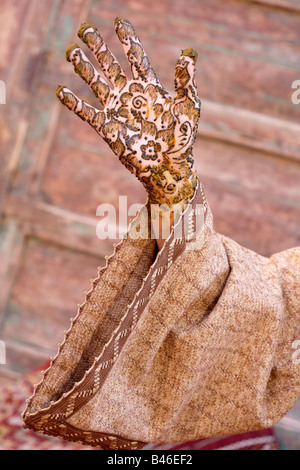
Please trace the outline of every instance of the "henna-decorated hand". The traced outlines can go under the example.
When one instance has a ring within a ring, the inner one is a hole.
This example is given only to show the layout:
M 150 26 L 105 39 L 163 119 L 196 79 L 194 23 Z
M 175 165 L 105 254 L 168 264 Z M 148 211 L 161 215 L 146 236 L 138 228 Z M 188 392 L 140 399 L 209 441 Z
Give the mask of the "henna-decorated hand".
M 61 102 L 87 122 L 101 135 L 121 161 L 143 184 L 148 192 L 150 203 L 166 203 L 170 206 L 192 197 L 196 186 L 196 177 L 193 167 L 192 148 L 196 135 L 200 112 L 200 105 L 194 80 L 195 64 L 198 54 L 192 49 L 185 49 L 180 56 L 175 69 L 175 85 L 176 95 L 175 99 L 164 90 L 151 66 L 143 48 L 132 26 L 127 20 L 117 18 L 115 22 L 116 32 L 123 46 L 132 70 L 133 79 L 128 80 L 115 57 L 108 48 L 99 34 L 96 27 L 86 24 L 81 25 L 78 35 L 94 54 L 104 74 L 113 87 L 110 87 L 91 63 L 77 44 L 70 46 L 66 53 L 67 60 L 73 63 L 75 71 L 84 79 L 103 106 L 104 110 L 98 110 L 80 99 L 71 91 L 65 87 L 58 87 L 57 95 Z

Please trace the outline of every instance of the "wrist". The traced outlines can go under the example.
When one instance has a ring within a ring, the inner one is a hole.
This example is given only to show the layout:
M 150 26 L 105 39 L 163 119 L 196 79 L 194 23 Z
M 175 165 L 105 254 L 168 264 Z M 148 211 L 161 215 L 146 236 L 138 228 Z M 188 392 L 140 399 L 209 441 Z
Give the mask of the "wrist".
M 155 178 L 155 184 L 153 184 L 151 189 L 146 187 L 149 195 L 149 202 L 152 204 L 158 204 L 160 205 L 165 204 L 170 207 L 179 204 L 183 207 L 187 203 L 193 198 L 197 185 L 197 175 L 193 169 L 189 169 L 184 176 L 179 176 L 173 177 L 168 170 L 163 173 L 163 177 Z
M 197 175 L 193 172 L 189 179 L 190 186 L 192 190 L 182 192 L 182 194 L 187 196 L 179 201 L 171 205 L 168 203 L 156 203 L 150 202 L 151 214 L 151 225 L 152 235 L 156 239 L 159 251 L 163 246 L 165 241 L 171 233 L 173 227 L 178 221 L 182 213 L 185 209 L 186 205 L 190 203 L 194 196 L 197 185 Z

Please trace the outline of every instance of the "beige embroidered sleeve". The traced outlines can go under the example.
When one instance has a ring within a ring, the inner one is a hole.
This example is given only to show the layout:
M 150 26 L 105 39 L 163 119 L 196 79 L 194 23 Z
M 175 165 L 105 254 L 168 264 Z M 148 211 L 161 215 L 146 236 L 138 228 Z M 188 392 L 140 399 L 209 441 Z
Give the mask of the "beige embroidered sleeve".
M 293 405 L 300 393 L 300 361 L 296 359 L 294 346 L 300 338 L 300 248 L 286 251 L 267 259 L 216 233 L 213 228 L 212 215 L 205 199 L 203 187 L 199 182 L 197 192 L 158 254 L 155 240 L 130 238 L 130 234 L 138 224 L 150 228 L 148 218 L 141 213 L 131 224 L 127 238 L 117 245 L 105 268 L 100 271 L 70 327 L 56 356 L 29 400 L 23 417 L 25 426 L 40 432 L 107 449 L 139 449 L 149 442 L 159 443 L 190 440 L 205 437 L 238 433 L 269 427 L 281 419 Z

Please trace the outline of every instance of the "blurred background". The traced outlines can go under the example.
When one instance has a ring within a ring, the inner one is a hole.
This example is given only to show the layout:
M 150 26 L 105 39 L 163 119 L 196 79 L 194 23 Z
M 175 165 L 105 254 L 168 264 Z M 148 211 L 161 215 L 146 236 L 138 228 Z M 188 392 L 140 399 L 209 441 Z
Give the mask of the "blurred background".
M 183 48 L 192 47 L 199 53 L 196 77 L 202 105 L 202 115 L 194 151 L 196 168 L 205 188 L 214 217 L 216 230 L 265 256 L 300 245 L 300 105 L 292 104 L 292 83 L 300 78 L 300 0 L 63 0 L 0 0 L 0 79 L 6 83 L 6 104 L 0 104 L 1 175 L 0 180 L 1 222 L 0 233 L 0 338 L 6 344 L 6 365 L 0 365 L 0 388 L 13 386 L 31 371 L 41 366 L 57 352 L 57 346 L 84 297 L 83 292 L 90 289 L 90 279 L 96 277 L 97 267 L 105 264 L 104 256 L 111 254 L 113 240 L 100 241 L 96 235 L 96 210 L 100 203 L 113 203 L 117 208 L 119 195 L 128 195 L 128 204 L 146 202 L 146 194 L 141 184 L 118 161 L 96 132 L 61 105 L 55 95 L 56 85 L 65 85 L 91 104 L 98 106 L 91 92 L 65 59 L 65 49 L 76 41 L 91 56 L 76 35 L 81 22 L 95 24 L 125 70 L 130 71 L 114 29 L 115 16 L 124 17 L 132 22 L 143 44 L 152 65 L 165 88 L 173 94 L 175 64 Z M 277 429 L 282 448 L 300 448 L 300 413 L 298 404 Z

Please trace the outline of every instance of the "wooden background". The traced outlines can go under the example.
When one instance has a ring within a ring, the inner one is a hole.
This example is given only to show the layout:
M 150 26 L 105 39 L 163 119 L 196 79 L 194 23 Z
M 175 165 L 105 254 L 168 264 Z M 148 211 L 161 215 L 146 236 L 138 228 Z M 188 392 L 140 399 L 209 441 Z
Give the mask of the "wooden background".
M 0 21 L 0 78 L 7 83 L 7 104 L 0 107 L 1 174 L 0 181 L 1 212 L 0 249 L 0 337 L 7 345 L 7 365 L 0 366 L 0 384 L 12 382 L 27 371 L 41 364 L 57 351 L 57 346 L 83 298 L 83 292 L 90 289 L 90 278 L 96 277 L 97 267 L 104 265 L 104 256 L 112 252 L 112 240 L 100 241 L 96 236 L 96 208 L 102 202 L 118 205 L 118 195 L 128 195 L 129 204 L 146 201 L 144 188 L 118 161 L 94 131 L 60 104 L 55 95 L 56 85 L 67 85 L 87 101 L 95 104 L 92 94 L 65 60 L 65 48 L 78 40 L 76 34 L 81 22 L 89 22 L 97 25 L 106 41 L 127 70 L 126 60 L 114 31 L 113 23 L 116 16 L 128 18 L 136 28 L 153 66 L 165 87 L 172 93 L 175 64 L 182 48 L 193 47 L 198 51 L 197 82 L 203 110 L 195 151 L 196 167 L 205 186 L 209 202 L 214 213 L 216 229 L 265 256 L 300 244 L 300 106 L 291 104 L 292 82 L 300 78 L 300 0 L 63 0 L 1 0 Z

